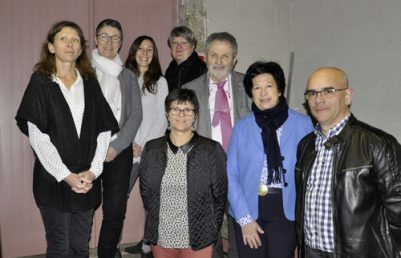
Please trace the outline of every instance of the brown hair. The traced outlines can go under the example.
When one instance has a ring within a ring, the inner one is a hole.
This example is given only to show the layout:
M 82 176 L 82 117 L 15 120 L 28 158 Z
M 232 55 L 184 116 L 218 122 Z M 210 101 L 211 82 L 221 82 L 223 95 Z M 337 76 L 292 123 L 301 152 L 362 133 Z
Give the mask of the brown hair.
M 145 73 L 143 77 L 144 83 L 143 82 L 142 92 L 145 93 L 145 88 L 151 93 L 156 94 L 157 90 L 157 82 L 162 75 L 161 67 L 160 66 L 157 47 L 155 42 L 152 37 L 147 36 L 143 35 L 135 39 L 131 45 L 128 56 L 125 62 L 125 66 L 129 69 L 133 71 L 138 78 L 140 75 L 139 67 L 135 58 L 136 54 L 140 47 L 140 46 L 144 40 L 148 40 L 152 43 L 153 49 L 153 53 L 152 60 L 149 65 L 148 69 Z
M 57 72 L 57 68 L 55 62 L 55 58 L 54 54 L 49 51 L 48 47 L 48 43 L 54 43 L 55 35 L 60 32 L 63 28 L 68 27 L 74 29 L 78 34 L 80 39 L 82 52 L 80 56 L 76 59 L 76 69 L 78 70 L 82 77 L 86 78 L 91 77 L 96 78 L 95 72 L 91 65 L 91 64 L 86 52 L 86 41 L 83 34 L 82 30 L 79 25 L 74 22 L 70 21 L 61 21 L 54 24 L 50 29 L 47 35 L 46 41 L 42 45 L 41 55 L 38 63 L 35 65 L 33 70 L 36 72 L 40 72 L 50 78 L 53 74 Z

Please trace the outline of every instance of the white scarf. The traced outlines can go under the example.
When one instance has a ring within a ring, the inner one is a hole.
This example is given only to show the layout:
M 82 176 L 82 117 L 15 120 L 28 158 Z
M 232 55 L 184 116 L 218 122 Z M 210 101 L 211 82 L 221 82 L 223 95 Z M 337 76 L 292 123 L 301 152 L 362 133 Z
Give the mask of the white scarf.
M 119 55 L 117 54 L 113 61 L 111 60 L 99 55 L 98 50 L 94 49 L 92 52 L 92 64 L 96 70 L 97 76 L 103 93 L 117 121 L 120 121 L 121 115 L 121 106 L 122 108 L 121 95 L 120 82 L 118 79 L 118 77 L 121 72 L 123 68 L 123 64 Z

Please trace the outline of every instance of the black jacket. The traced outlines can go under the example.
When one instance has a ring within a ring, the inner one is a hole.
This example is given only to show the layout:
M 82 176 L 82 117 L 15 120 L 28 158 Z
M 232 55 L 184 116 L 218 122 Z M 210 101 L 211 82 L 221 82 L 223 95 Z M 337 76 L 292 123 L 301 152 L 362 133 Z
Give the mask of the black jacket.
M 16 116 L 17 124 L 23 133 L 28 136 L 28 122 L 35 124 L 41 132 L 47 134 L 57 150 L 63 162 L 72 173 L 78 173 L 89 169 L 97 148 L 97 138 L 100 133 L 111 130 L 113 133 L 118 131 L 118 124 L 108 104 L 101 91 L 98 81 L 94 78 L 83 78 L 85 107 L 83 115 L 80 137 L 78 137 L 71 112 L 58 84 L 39 72 L 34 72 L 25 92 Z M 92 189 L 86 194 L 75 193 L 68 184 L 63 181 L 59 182 L 44 168 L 39 158 L 35 156 L 35 161 L 33 181 L 33 192 L 37 205 L 54 207 L 61 211 L 86 211 L 99 205 L 101 201 L 101 191 L 100 178 L 94 181 Z
M 190 143 L 194 147 L 188 152 L 187 165 L 187 190 L 188 214 L 190 245 L 194 250 L 199 250 L 216 242 L 220 230 L 226 203 L 227 189 L 226 160 L 226 155 L 220 144 L 214 141 L 196 134 L 195 134 Z M 140 177 L 140 190 L 145 209 L 147 212 L 144 239 L 148 241 L 152 244 L 157 244 L 158 240 L 159 211 L 160 207 L 160 187 L 167 163 L 167 153 L 168 135 L 147 142 L 142 155 L 139 169 Z M 173 150 L 178 147 L 176 147 L 169 143 Z
M 206 73 L 207 69 L 206 65 L 199 57 L 197 53 L 194 50 L 193 53 L 189 56 L 187 60 L 178 65 L 176 61 L 173 59 L 166 70 L 165 77 L 168 83 L 169 91 L 177 88 L 181 88 L 184 84 L 193 80 Z
M 332 184 L 332 204 L 335 246 L 334 250 L 335 258 L 391 258 L 400 257 L 399 252 L 401 241 L 401 147 L 394 137 L 382 131 L 357 120 L 352 114 L 350 120 L 338 136 L 333 137 L 326 142 L 327 148 L 334 148 Z M 306 184 L 316 156 L 315 145 L 315 134 L 311 133 L 304 138 L 298 146 L 296 170 L 297 199 L 296 206 L 296 221 L 301 257 L 304 257 L 304 229 L 303 225 Z

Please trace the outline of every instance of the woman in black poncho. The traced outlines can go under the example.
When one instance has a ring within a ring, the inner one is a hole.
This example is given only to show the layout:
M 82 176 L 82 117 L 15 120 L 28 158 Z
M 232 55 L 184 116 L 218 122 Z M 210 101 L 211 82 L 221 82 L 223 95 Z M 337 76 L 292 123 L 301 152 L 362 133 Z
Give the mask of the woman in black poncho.
M 118 125 L 101 91 L 97 80 L 86 53 L 85 39 L 80 27 L 72 21 L 61 21 L 52 26 L 42 47 L 41 58 L 34 68 L 34 72 L 26 89 L 16 117 L 17 123 L 22 132 L 28 136 L 35 155 L 35 161 L 33 181 L 33 191 L 35 199 L 40 211 L 46 232 L 47 248 L 46 257 L 89 257 L 88 247 L 94 207 L 100 204 L 101 198 L 101 190 L 99 182 L 96 178 L 101 174 L 111 135 L 118 130 Z

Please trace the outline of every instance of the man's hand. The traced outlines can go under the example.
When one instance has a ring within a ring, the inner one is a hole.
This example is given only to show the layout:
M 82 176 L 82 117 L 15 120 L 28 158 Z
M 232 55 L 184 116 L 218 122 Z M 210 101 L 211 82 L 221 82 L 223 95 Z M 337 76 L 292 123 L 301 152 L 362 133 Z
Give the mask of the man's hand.
M 244 245 L 249 245 L 250 248 L 255 249 L 256 249 L 262 245 L 260 244 L 262 244 L 260 239 L 259 234 L 264 234 L 264 232 L 261 227 L 257 224 L 258 223 L 254 221 L 247 224 L 242 227 L 242 232 Z

